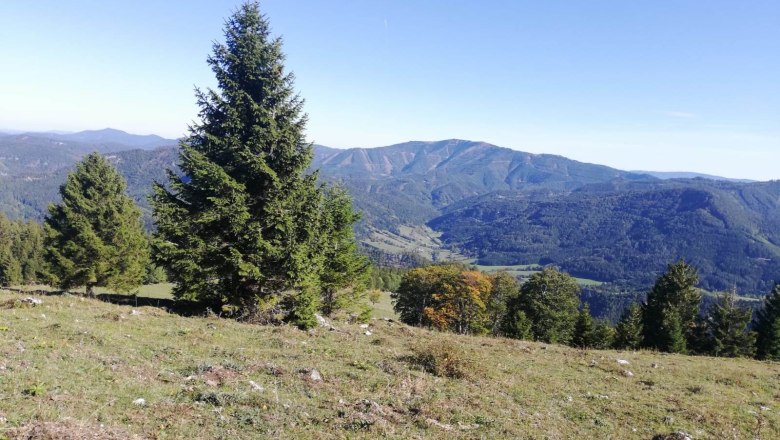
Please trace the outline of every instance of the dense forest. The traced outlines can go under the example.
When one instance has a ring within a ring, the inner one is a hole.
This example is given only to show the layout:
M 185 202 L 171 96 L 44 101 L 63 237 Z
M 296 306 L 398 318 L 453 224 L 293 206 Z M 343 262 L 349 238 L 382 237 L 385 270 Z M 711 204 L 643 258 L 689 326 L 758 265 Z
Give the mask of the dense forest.
M 684 257 L 699 268 L 703 287 L 712 291 L 723 291 L 736 286 L 740 292 L 759 293 L 771 288 L 780 271 L 780 205 L 777 201 L 780 186 L 778 182 L 742 184 L 701 180 L 589 185 L 571 193 L 554 194 L 494 193 L 455 205 L 444 214 L 428 223 L 435 229 L 443 231 L 442 240 L 475 256 L 483 265 L 555 264 L 576 276 L 631 286 L 647 285 L 670 259 Z

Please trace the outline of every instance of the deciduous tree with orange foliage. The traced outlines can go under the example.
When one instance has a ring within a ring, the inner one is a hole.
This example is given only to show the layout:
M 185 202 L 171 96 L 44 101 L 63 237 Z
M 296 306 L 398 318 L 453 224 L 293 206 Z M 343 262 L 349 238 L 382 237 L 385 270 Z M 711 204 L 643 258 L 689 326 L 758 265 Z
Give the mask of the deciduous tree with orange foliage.
M 491 304 L 497 300 L 505 301 L 504 295 L 497 297 L 494 287 L 497 277 L 459 265 L 440 265 L 415 269 L 410 271 L 405 275 L 397 292 L 393 296 L 395 307 L 403 322 L 414 325 L 433 327 L 445 331 L 450 331 L 462 334 L 481 334 L 492 332 L 495 326 L 493 321 L 498 319 L 496 312 L 507 308 Z M 499 280 L 503 290 L 508 278 L 503 274 Z

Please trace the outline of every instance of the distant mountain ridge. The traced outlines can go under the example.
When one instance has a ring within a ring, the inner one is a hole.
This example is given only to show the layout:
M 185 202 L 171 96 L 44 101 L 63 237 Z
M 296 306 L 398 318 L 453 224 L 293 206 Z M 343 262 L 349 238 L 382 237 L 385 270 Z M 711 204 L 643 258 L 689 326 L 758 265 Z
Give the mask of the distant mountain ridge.
M 131 134 L 124 131 L 110 128 L 98 130 L 87 130 L 74 133 L 61 134 L 55 133 L 46 133 L 42 134 L 54 139 L 64 141 L 73 141 L 82 143 L 99 144 L 123 145 L 134 148 L 148 149 L 152 149 L 163 146 L 176 145 L 178 141 L 174 139 L 167 139 L 154 134 L 144 135 Z M 31 135 L 37 135 L 37 133 L 25 133 Z
M 93 151 L 97 151 L 104 154 L 135 149 L 151 150 L 163 146 L 175 146 L 179 141 L 154 135 L 136 135 L 113 129 L 103 129 L 64 134 L 50 132 L 9 134 L 0 136 L 0 176 L 26 176 L 31 174 L 52 173 L 64 167 L 69 167 L 83 156 Z
M 754 180 L 746 179 L 730 178 L 707 174 L 691 172 L 671 172 L 649 171 L 631 171 L 638 174 L 646 174 L 661 179 L 690 179 L 701 178 L 703 179 L 744 183 L 757 182 Z
M 582 277 L 627 286 L 645 286 L 670 261 L 683 256 L 701 269 L 702 286 L 715 290 L 737 286 L 743 293 L 763 293 L 775 279 L 780 279 L 780 182 L 747 183 L 695 178 L 660 179 L 646 173 L 629 172 L 552 155 L 526 153 L 479 142 L 452 139 L 435 142 L 409 142 L 385 147 L 342 149 L 315 146 L 312 170 L 319 169 L 321 180 L 343 184 L 351 193 L 355 207 L 364 214 L 357 233 L 369 245 L 384 253 L 380 241 L 367 239 L 379 233 L 379 240 L 392 240 L 412 228 L 430 227 L 439 232 L 447 251 L 465 253 L 488 265 L 553 264 Z M 48 204 L 58 199 L 57 189 L 74 163 L 89 151 L 100 151 L 112 161 L 128 181 L 128 191 L 143 209 L 148 226 L 152 222 L 147 198 L 153 181 L 165 181 L 165 169 L 176 167 L 178 151 L 175 142 L 152 150 L 108 142 L 126 138 L 124 134 L 104 130 L 63 136 L 22 134 L 0 136 L 0 208 L 14 217 L 42 219 Z M 137 136 L 132 142 L 141 147 L 160 140 Z
M 464 199 L 500 190 L 516 190 L 523 191 L 538 190 L 569 191 L 586 184 L 606 182 L 616 179 L 635 180 L 655 180 L 651 177 L 618 170 L 604 166 L 584 163 L 553 155 L 538 155 L 495 146 L 487 143 L 452 139 L 435 142 L 414 141 L 385 147 L 341 149 L 316 147 L 312 169 L 318 169 L 325 179 L 342 181 L 351 191 L 356 206 L 365 213 L 369 224 L 390 230 L 401 224 L 413 225 L 423 223 L 435 216 L 439 209 Z

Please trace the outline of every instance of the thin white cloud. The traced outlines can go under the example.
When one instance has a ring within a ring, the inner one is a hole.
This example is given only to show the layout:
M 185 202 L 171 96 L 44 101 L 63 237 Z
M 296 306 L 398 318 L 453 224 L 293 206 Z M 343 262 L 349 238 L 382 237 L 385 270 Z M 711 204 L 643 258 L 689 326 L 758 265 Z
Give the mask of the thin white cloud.
M 667 116 L 675 118 L 690 119 L 698 117 L 698 115 L 694 113 L 678 111 L 666 111 L 662 113 Z

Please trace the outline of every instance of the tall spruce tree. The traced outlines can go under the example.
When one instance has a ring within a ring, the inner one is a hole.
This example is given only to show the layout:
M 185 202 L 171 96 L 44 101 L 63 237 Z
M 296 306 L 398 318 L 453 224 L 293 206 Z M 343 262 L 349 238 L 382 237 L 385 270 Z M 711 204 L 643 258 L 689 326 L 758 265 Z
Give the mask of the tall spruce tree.
M 774 289 L 765 298 L 763 307 L 756 312 L 756 316 L 754 327 L 757 334 L 756 345 L 756 357 L 760 359 L 771 360 L 780 360 L 780 283 L 774 285 Z
M 69 174 L 60 191 L 62 203 L 49 206 L 49 213 L 45 220 L 45 257 L 50 266 L 55 283 L 64 289 L 85 286 L 87 295 L 94 296 L 93 288 L 99 286 L 122 292 L 129 292 L 141 284 L 149 256 L 148 243 L 144 233 L 140 210 L 125 193 L 126 183 L 114 168 L 99 153 L 92 153 L 76 165 L 76 170 Z
M 695 268 L 681 260 L 668 266 L 666 272 L 659 277 L 648 296 L 642 312 L 643 318 L 643 345 L 647 347 L 665 351 L 679 352 L 684 350 L 678 340 L 678 330 L 684 339 L 691 336 L 695 327 L 695 320 L 698 315 L 701 301 L 701 293 L 695 286 L 698 281 L 698 276 Z
M 175 285 L 174 296 L 236 306 L 244 314 L 271 321 L 280 317 L 304 327 L 316 325 L 314 314 L 320 306 L 321 278 L 328 256 L 325 251 L 331 242 L 324 220 L 322 191 L 317 185 L 317 174 L 305 174 L 313 156 L 313 147 L 303 137 L 306 118 L 302 111 L 303 102 L 293 90 L 293 75 L 284 70 L 281 38 L 271 37 L 269 25 L 256 2 L 242 4 L 225 25 L 225 42 L 215 44 L 208 62 L 217 79 L 217 90 L 197 91 L 200 120 L 181 144 L 180 163 L 181 175 L 169 174 L 169 187 L 158 184 L 152 199 L 157 228 L 154 244 L 158 261 L 166 266 Z M 347 224 L 356 218 L 342 218 Z

